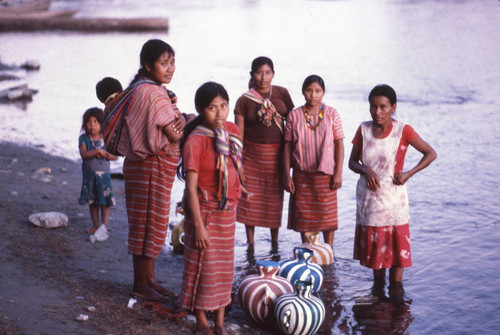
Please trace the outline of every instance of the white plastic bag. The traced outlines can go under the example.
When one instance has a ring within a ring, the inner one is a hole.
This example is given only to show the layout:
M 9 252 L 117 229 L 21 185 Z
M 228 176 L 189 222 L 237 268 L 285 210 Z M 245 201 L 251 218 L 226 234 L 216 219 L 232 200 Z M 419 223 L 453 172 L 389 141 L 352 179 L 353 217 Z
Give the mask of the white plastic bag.
M 94 243 L 97 241 L 104 241 L 108 239 L 109 235 L 109 233 L 105 225 L 103 224 L 101 224 L 94 234 L 90 235 L 90 242 Z

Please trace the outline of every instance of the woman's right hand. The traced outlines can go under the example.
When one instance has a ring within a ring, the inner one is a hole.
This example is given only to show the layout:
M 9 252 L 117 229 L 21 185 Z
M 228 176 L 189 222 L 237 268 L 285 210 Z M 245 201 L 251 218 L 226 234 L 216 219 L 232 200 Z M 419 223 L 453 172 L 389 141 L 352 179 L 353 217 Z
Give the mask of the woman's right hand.
M 367 184 L 367 186 L 370 190 L 375 191 L 380 187 L 380 183 L 378 177 L 374 171 L 370 168 L 365 166 L 364 169 L 364 174 Z
M 196 227 L 195 237 L 196 245 L 199 249 L 203 250 L 209 247 L 210 245 L 210 241 L 208 231 L 204 225 L 200 225 Z
M 292 194 L 294 194 L 295 190 L 295 188 L 293 180 L 291 177 L 292 176 L 287 175 L 286 177 L 285 175 L 285 181 L 284 186 L 286 191 Z

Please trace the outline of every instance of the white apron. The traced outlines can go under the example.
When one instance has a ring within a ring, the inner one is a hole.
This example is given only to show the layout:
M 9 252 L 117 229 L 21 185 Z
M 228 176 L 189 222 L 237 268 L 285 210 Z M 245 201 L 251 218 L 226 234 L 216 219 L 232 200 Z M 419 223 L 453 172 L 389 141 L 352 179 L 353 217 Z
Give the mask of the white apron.
M 394 185 L 393 179 L 396 161 L 396 156 L 403 132 L 404 124 L 398 121 L 394 121 L 393 128 L 388 136 L 382 139 L 378 139 L 373 136 L 372 129 L 372 121 L 361 123 L 361 131 L 363 140 L 362 151 L 362 159 L 363 165 L 370 167 L 378 176 L 380 183 L 380 187 L 375 191 L 370 190 L 367 186 L 365 175 L 361 175 L 358 181 L 356 193 L 357 205 L 356 222 L 361 225 L 368 226 L 392 226 L 403 225 L 409 222 L 409 209 L 406 185 Z

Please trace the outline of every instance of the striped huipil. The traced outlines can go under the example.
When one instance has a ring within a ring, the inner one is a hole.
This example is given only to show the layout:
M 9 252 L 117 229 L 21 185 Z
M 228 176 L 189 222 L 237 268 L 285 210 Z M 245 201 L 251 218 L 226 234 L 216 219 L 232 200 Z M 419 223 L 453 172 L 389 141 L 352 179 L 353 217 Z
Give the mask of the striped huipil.
M 170 206 L 170 194 L 175 176 L 175 172 L 179 157 L 178 145 L 170 142 L 161 129 L 176 119 L 179 113 L 176 106 L 172 104 L 165 88 L 155 84 L 147 84 L 138 87 L 128 107 L 126 117 L 126 123 L 123 129 L 121 145 L 124 149 L 125 158 L 123 170 L 125 185 L 125 196 L 129 226 L 128 245 L 128 254 L 157 258 L 165 242 L 168 226 Z
M 330 190 L 330 178 L 334 174 L 335 160 L 334 162 L 335 152 L 334 141 L 343 139 L 344 135 L 339 114 L 333 107 L 323 105 L 324 118 L 318 128 L 314 130 L 307 126 L 303 106 L 295 109 L 288 115 L 285 130 L 285 141 L 291 142 L 292 148 L 292 156 L 293 178 L 296 192 L 290 196 L 288 228 L 299 232 L 336 230 L 338 223 L 336 190 Z M 314 124 L 318 124 L 318 116 L 311 115 Z

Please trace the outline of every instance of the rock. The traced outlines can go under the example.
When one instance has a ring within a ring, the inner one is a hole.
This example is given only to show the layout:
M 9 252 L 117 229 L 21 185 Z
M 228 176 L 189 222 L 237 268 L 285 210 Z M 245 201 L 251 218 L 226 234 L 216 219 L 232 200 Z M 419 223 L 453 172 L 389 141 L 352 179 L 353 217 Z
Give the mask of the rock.
M 87 311 L 91 312 L 95 312 L 96 308 L 95 306 L 88 306 L 86 307 Z
M 11 191 L 10 194 L 12 196 L 18 196 L 18 192 L 14 191 Z
M 236 333 L 242 328 L 239 325 L 232 323 L 227 326 L 227 329 L 233 332 L 237 332 Z
M 88 315 L 84 314 L 81 314 L 79 315 L 75 318 L 77 321 L 87 321 L 89 319 Z
M 39 70 L 40 68 L 40 63 L 36 60 L 26 60 L 25 63 L 21 64 L 21 68 L 23 68 L 27 70 Z
M 36 179 L 47 183 L 52 181 L 53 177 L 51 174 L 51 168 L 47 167 L 42 167 L 35 171 L 32 176 L 33 179 Z
M 41 213 L 36 213 L 29 216 L 29 221 L 33 224 L 40 227 L 45 228 L 51 228 L 66 227 L 68 222 L 68 218 L 65 214 L 57 212 L 43 212 Z

